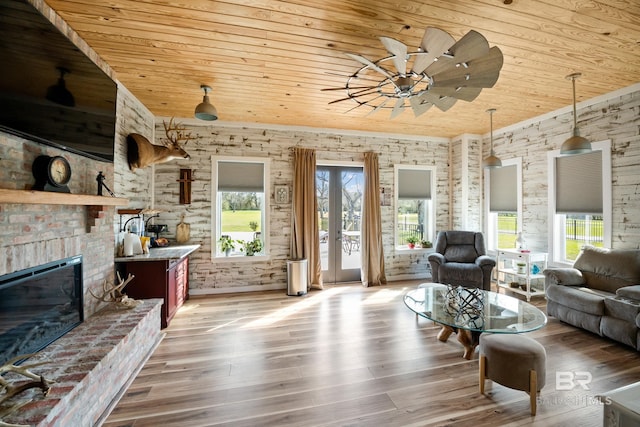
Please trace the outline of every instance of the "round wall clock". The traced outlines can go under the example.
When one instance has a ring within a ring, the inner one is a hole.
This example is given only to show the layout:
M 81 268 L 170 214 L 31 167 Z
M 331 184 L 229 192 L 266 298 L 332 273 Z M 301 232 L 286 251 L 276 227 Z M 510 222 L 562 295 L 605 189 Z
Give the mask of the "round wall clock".
M 32 171 L 37 183 L 31 189 L 41 191 L 49 191 L 71 193 L 67 185 L 71 178 L 71 167 L 68 161 L 63 156 L 53 156 L 41 155 L 36 158 L 32 165 Z

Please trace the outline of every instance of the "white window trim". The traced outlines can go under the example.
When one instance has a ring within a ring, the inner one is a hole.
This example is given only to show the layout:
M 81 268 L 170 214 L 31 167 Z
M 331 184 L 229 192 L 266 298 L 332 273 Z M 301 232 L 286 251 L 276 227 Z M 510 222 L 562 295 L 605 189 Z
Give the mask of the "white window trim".
M 425 227 L 430 231 L 426 234 L 434 236 L 432 244 L 435 246 L 436 227 L 435 214 L 437 208 L 436 201 L 437 166 L 396 164 L 394 167 L 394 194 L 393 209 L 394 221 L 393 225 L 394 247 L 395 251 L 404 253 L 409 252 L 423 251 L 426 252 L 433 252 L 434 248 L 421 248 L 409 249 L 408 246 L 399 242 L 397 238 L 398 220 L 397 209 L 398 211 L 399 177 L 398 170 L 405 169 L 428 170 L 431 174 L 431 210 L 428 223 Z
M 555 159 L 561 156 L 559 150 L 548 151 L 548 221 L 549 227 L 548 232 L 549 264 L 553 266 L 572 266 L 573 262 L 566 262 L 564 259 L 564 242 L 555 240 L 554 237 L 560 233 L 564 223 L 560 220 L 556 214 L 556 192 L 555 188 L 556 182 L 555 163 Z M 612 236 L 612 179 L 611 156 L 611 139 L 591 143 L 592 150 L 603 150 L 602 161 L 603 220 L 604 231 L 603 240 L 603 246 L 607 248 L 611 248 Z
M 485 196 L 484 201 L 484 230 L 486 230 L 487 242 L 487 250 L 492 251 L 497 251 L 496 233 L 493 233 L 491 222 L 492 220 L 492 214 L 490 211 L 490 170 L 486 168 L 484 170 L 484 192 Z M 516 165 L 517 185 L 517 227 L 518 231 L 523 231 L 523 209 L 522 180 L 522 158 L 520 157 L 502 160 L 502 165 L 507 166 Z
M 270 213 L 271 186 L 270 179 L 270 167 L 271 159 L 263 157 L 223 156 L 211 155 L 211 162 L 212 166 L 211 175 L 211 259 L 215 262 L 247 262 L 266 261 L 270 260 L 270 235 L 269 231 Z M 263 255 L 249 256 L 217 256 L 216 252 L 218 239 L 219 220 L 217 212 L 217 194 L 218 182 L 217 175 L 219 161 L 233 161 L 247 163 L 262 163 L 264 166 L 264 216 L 261 229 L 264 244 Z

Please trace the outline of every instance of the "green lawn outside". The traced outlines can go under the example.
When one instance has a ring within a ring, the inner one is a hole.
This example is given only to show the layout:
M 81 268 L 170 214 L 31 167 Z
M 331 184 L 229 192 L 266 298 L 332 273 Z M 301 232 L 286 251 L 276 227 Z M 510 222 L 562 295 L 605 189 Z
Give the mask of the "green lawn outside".
M 259 225 L 257 231 L 261 231 L 260 222 L 260 210 L 240 210 L 234 211 L 230 210 L 222 211 L 222 222 L 224 226 L 223 232 L 232 232 L 237 231 L 241 232 L 252 231 L 248 224 L 252 221 L 256 221 Z M 576 258 L 581 248 L 587 242 L 575 240 L 566 240 L 567 258 L 572 260 Z M 515 244 L 516 234 L 506 233 L 499 233 L 498 238 L 498 247 L 504 249 L 515 248 Z M 418 216 L 416 212 L 415 214 L 398 214 L 398 223 L 405 223 L 405 216 L 407 224 L 418 224 Z M 503 230 L 512 228 L 513 220 L 509 217 L 498 217 L 499 229 Z M 593 246 L 601 247 L 604 245 L 600 242 L 591 242 Z M 400 236 L 401 241 L 406 236 Z
M 249 224 L 252 220 L 259 224 L 256 231 L 261 231 L 261 210 L 238 210 L 234 211 L 230 210 L 224 210 L 222 213 L 222 221 L 223 227 L 222 232 L 250 232 L 252 231 Z

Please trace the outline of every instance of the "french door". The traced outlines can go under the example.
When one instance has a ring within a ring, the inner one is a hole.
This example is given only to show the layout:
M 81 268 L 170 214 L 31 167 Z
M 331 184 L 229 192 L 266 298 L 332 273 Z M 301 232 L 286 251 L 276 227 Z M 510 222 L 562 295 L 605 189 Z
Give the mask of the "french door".
M 357 281 L 361 281 L 361 257 L 360 242 L 362 195 L 364 182 L 362 167 L 328 166 L 316 166 L 316 184 L 320 239 L 320 253 L 323 279 L 323 283 L 335 283 Z

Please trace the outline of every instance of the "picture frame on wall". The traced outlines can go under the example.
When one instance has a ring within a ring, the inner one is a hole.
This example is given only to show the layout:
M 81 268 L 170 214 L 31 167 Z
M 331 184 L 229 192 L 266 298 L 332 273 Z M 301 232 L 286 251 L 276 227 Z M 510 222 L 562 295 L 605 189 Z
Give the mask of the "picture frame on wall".
M 275 203 L 280 204 L 284 204 L 289 203 L 289 187 L 286 185 L 275 185 L 275 189 L 274 193 Z

